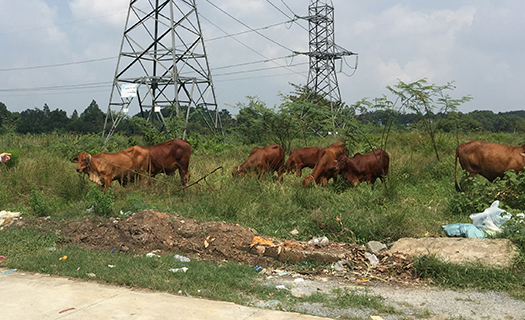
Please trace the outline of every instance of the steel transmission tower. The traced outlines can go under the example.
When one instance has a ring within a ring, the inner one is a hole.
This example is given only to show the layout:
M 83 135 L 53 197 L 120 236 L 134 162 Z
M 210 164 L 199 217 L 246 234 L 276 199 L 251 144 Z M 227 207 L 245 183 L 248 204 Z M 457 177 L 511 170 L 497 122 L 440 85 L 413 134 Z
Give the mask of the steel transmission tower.
M 312 91 L 330 101 L 332 114 L 333 119 L 338 111 L 335 105 L 341 102 L 341 96 L 338 84 L 335 66 L 335 62 L 345 56 L 358 55 L 335 44 L 334 17 L 334 8 L 331 0 L 312 0 L 309 9 L 309 16 L 303 18 L 309 22 L 309 52 L 305 52 L 301 53 L 309 56 L 309 72 L 307 82 L 307 87 Z
M 159 121 L 163 128 L 167 129 L 165 118 L 175 115 L 185 120 L 185 128 L 182 138 L 185 138 L 191 107 L 195 108 L 204 119 L 211 131 L 216 134 L 222 134 L 222 127 L 218 112 L 217 105 L 199 20 L 195 0 L 131 0 L 129 7 L 125 28 L 116 69 L 103 134 L 104 148 L 120 122 L 129 111 L 131 103 L 136 100 L 143 117 L 151 121 Z

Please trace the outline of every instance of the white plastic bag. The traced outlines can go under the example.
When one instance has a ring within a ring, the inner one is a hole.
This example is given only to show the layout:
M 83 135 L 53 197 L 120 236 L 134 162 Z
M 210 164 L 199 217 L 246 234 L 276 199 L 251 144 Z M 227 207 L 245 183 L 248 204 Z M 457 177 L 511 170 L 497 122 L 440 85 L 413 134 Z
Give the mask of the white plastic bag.
M 483 212 L 470 215 L 474 225 L 478 228 L 483 230 L 489 233 L 501 232 L 502 230 L 500 227 L 511 218 L 511 215 L 507 213 L 503 209 L 498 208 L 499 204 L 499 201 L 494 201 L 491 206 L 483 211 Z M 503 213 L 507 214 L 502 215 Z

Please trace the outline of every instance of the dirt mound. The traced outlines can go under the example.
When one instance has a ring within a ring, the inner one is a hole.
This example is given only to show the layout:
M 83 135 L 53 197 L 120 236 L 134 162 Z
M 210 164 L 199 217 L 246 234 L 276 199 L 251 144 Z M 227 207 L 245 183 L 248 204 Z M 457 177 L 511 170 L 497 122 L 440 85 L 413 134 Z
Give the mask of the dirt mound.
M 181 252 L 191 258 L 216 262 L 233 261 L 245 264 L 274 268 L 284 268 L 287 264 L 316 263 L 322 267 L 306 268 L 302 273 L 314 275 L 322 274 L 334 275 L 366 281 L 379 279 L 403 282 L 418 281 L 412 263 L 412 259 L 407 255 L 384 252 L 377 255 L 378 263 L 374 263 L 365 256 L 366 250 L 364 246 L 342 243 L 332 243 L 322 248 L 314 246 L 302 241 L 277 239 L 258 235 L 255 230 L 234 223 L 218 222 L 201 222 L 164 212 L 145 210 L 134 214 L 127 218 L 83 218 L 65 222 L 60 232 L 66 242 L 96 250 L 109 251 L 129 251 L 144 253 L 159 250 L 164 253 L 172 251 Z M 338 262 L 338 268 L 331 268 Z

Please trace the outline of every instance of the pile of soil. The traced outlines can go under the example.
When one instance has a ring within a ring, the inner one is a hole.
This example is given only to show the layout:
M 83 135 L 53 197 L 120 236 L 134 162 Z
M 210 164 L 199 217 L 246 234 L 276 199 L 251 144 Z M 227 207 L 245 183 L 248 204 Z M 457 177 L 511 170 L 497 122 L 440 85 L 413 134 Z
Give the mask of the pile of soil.
M 202 222 L 165 212 L 146 210 L 137 212 L 126 218 L 82 218 L 65 222 L 63 226 L 54 230 L 61 235 L 64 242 L 95 250 L 110 251 L 128 251 L 143 253 L 155 251 L 163 253 L 172 252 L 182 253 L 190 258 L 218 263 L 232 261 L 253 266 L 258 265 L 268 268 L 286 269 L 286 266 L 308 262 L 323 266 L 315 268 L 306 268 L 301 272 L 313 276 L 321 274 L 333 275 L 365 281 L 386 280 L 405 283 L 419 281 L 412 265 L 412 259 L 407 255 L 384 252 L 377 255 L 379 263 L 373 266 L 369 259 L 365 257 L 366 250 L 364 246 L 344 243 L 331 243 L 323 248 L 311 245 L 302 241 L 279 239 L 258 235 L 255 230 L 234 223 L 218 222 Z M 51 220 L 40 219 L 37 224 L 50 231 Z M 338 263 L 344 267 L 336 271 L 333 267 L 336 262 L 345 260 L 345 263 Z

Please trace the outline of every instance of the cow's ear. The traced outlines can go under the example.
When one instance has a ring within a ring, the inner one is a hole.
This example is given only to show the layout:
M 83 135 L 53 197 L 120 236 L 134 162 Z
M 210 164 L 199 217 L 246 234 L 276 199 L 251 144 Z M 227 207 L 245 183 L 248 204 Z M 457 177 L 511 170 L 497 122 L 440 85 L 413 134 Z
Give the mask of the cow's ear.
M 525 157 L 525 153 L 524 154 L 523 152 L 519 154 L 523 157 Z
M 78 157 L 77 157 L 73 159 L 70 161 L 73 163 L 78 163 Z

